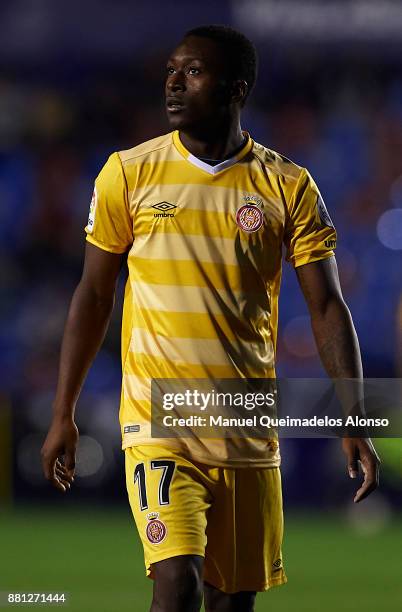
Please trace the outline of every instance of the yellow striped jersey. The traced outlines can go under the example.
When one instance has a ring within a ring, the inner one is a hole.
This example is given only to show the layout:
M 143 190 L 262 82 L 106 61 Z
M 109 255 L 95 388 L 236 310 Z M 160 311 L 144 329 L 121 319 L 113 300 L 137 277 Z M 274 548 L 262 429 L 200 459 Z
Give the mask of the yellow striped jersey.
M 280 458 L 276 439 L 155 439 L 150 434 L 150 381 L 154 378 L 207 378 L 211 380 L 226 378 L 271 378 L 275 376 L 275 357 L 282 250 L 284 244 L 287 260 L 298 266 L 333 256 L 336 234 L 316 184 L 307 171 L 275 152 L 257 143 L 246 132 L 247 142 L 237 155 L 212 166 L 196 158 L 183 146 L 178 132 L 174 131 L 125 151 L 112 154 L 96 179 L 86 232 L 88 242 L 113 253 L 128 253 L 129 275 L 125 291 L 122 328 L 122 387 L 120 413 L 123 448 L 150 443 L 174 446 L 195 460 L 219 466 L 278 466 Z

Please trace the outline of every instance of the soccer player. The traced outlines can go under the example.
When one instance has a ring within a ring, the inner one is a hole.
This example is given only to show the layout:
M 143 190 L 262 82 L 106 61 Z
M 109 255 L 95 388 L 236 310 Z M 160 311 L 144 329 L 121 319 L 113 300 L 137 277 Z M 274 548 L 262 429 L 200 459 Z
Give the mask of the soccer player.
M 116 282 L 126 253 L 129 272 L 125 293 L 122 329 L 122 360 L 123 372 L 120 415 L 128 493 L 132 510 L 143 545 L 147 575 L 154 579 L 152 612 L 199 611 L 204 595 L 206 611 L 253 611 L 256 593 L 286 582 L 281 551 L 283 524 L 278 442 L 274 439 L 250 439 L 152 438 L 150 427 L 150 381 L 155 378 L 187 379 L 264 378 L 275 377 L 275 357 L 282 250 L 284 244 L 287 260 L 293 264 L 310 312 L 313 331 L 323 365 L 331 378 L 362 378 L 362 369 L 358 342 L 350 314 L 341 294 L 334 252 L 336 233 L 315 182 L 306 170 L 257 142 L 241 128 L 240 115 L 256 80 L 257 60 L 254 45 L 242 34 L 226 26 L 205 26 L 189 31 L 167 61 L 166 110 L 172 131 L 128 150 L 112 154 L 97 178 L 86 231 L 87 243 L 82 278 L 74 294 L 64 332 L 53 420 L 42 450 L 45 477 L 64 493 L 73 481 L 78 431 L 74 421 L 75 407 L 85 376 L 105 336 L 114 301 Z M 369 439 L 353 438 L 343 440 L 350 477 L 357 477 L 360 460 L 365 478 L 353 501 L 359 502 L 377 487 L 379 460 Z

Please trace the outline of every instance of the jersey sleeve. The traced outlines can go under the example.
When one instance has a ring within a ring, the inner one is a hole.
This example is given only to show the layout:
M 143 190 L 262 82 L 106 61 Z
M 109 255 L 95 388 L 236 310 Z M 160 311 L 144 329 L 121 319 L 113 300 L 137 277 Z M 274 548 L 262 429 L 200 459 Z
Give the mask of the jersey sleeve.
M 318 188 L 308 171 L 303 168 L 293 193 L 288 203 L 287 217 L 285 226 L 284 241 L 286 249 L 286 260 L 291 262 L 295 267 L 330 257 L 334 254 L 333 250 L 336 246 L 336 231 L 324 203 Z
M 133 244 L 133 223 L 129 208 L 127 184 L 121 162 L 118 153 L 113 153 L 109 158 L 96 179 L 87 224 L 85 228 L 87 241 L 107 251 L 115 253 L 123 253 Z

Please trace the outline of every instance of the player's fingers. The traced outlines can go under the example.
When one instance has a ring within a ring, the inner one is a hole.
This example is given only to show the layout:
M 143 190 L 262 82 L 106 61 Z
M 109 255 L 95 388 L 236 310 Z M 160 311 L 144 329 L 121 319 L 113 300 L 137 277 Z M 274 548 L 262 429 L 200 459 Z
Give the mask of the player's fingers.
M 51 480 L 51 484 L 57 489 L 64 493 L 66 492 L 69 487 L 65 486 L 61 480 L 56 476 Z
M 373 458 L 365 458 L 361 463 L 364 474 L 364 481 L 362 485 L 356 493 L 354 500 L 355 503 L 358 503 L 367 497 L 377 488 L 379 481 L 379 470 L 378 465 Z
M 354 503 L 358 503 L 360 502 L 370 495 L 377 487 L 376 483 L 373 480 L 372 482 L 368 482 L 363 484 L 361 488 L 357 491 L 355 496 L 354 499 Z
M 53 471 L 48 471 L 48 476 L 45 472 L 46 479 L 57 489 L 65 493 L 67 489 L 67 487 L 64 483 L 62 479 L 58 476 L 56 472 L 56 468 L 54 466 Z
M 70 473 L 71 477 L 74 473 L 76 461 L 75 448 L 73 449 L 66 449 L 65 455 L 64 458 L 64 463 L 66 470 Z
M 357 459 L 354 454 L 353 450 L 352 448 L 348 450 L 347 457 L 347 468 L 350 478 L 357 478 L 359 470 L 358 467 L 358 463 Z
M 46 480 L 52 480 L 54 476 L 55 469 L 56 459 L 52 454 L 48 454 L 43 449 L 41 452 L 42 467 Z
M 45 477 L 54 487 L 62 492 L 66 492 L 67 488 L 60 479 L 56 473 L 56 466 L 57 458 L 52 453 L 48 453 L 46 450 L 42 449 L 41 454 L 42 463 L 42 467 Z
M 350 477 L 350 478 L 354 479 L 357 478 L 358 474 L 358 466 L 356 461 L 352 461 L 352 462 L 348 464 L 348 473 Z
M 72 477 L 67 475 L 56 467 L 55 474 L 58 479 L 65 487 L 70 488 L 70 487 L 72 483 Z
M 72 477 L 67 474 L 56 468 L 55 473 L 58 479 L 60 480 L 64 480 L 70 484 L 72 484 L 73 480 Z
M 67 471 L 66 467 L 58 460 L 56 462 L 56 470 L 57 474 L 63 476 L 64 479 L 71 483 L 74 482 L 74 477 L 71 473 Z
M 53 483 L 56 488 L 65 492 L 68 490 L 70 490 L 71 486 L 68 482 L 62 479 L 58 478 L 57 477 L 54 483 Z

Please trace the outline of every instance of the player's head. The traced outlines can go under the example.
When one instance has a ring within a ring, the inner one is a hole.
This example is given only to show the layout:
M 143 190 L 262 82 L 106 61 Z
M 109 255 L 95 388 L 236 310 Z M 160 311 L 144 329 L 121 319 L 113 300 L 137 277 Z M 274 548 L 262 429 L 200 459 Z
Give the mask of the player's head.
M 218 125 L 223 117 L 228 117 L 240 112 L 254 85 L 257 73 L 257 54 L 253 43 L 241 33 L 227 26 L 210 25 L 198 27 L 188 31 L 181 42 L 172 53 L 167 64 L 166 93 L 168 118 L 172 127 L 182 129 Z

